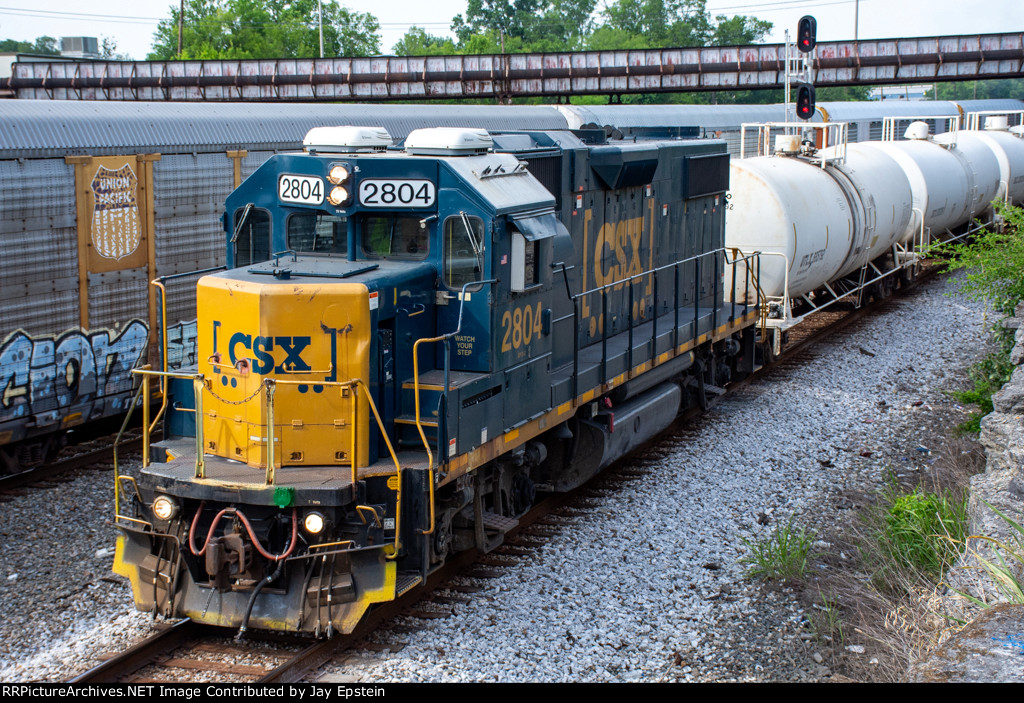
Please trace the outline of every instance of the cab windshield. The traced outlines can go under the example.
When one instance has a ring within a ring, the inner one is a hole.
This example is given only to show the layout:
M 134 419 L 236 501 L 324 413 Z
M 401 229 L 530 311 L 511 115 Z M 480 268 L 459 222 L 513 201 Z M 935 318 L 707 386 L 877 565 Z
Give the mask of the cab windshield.
M 335 256 L 344 256 L 347 252 L 347 217 L 313 212 L 301 212 L 290 215 L 287 221 L 288 248 L 298 253 L 311 254 L 323 254 Z
M 429 251 L 429 229 L 420 216 L 378 214 L 363 216 L 361 231 L 361 245 L 364 255 L 368 258 L 387 258 L 421 260 L 426 258 Z

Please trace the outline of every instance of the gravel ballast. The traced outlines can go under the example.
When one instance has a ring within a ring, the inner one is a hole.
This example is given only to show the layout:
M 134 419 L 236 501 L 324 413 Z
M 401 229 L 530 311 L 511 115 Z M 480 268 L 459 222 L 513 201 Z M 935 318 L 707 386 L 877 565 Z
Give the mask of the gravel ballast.
M 320 672 L 325 681 L 715 681 L 821 680 L 831 675 L 808 632 L 806 609 L 787 591 L 766 589 L 743 578 L 746 545 L 791 520 L 826 532 L 849 516 L 845 493 L 878 487 L 888 470 L 912 474 L 927 467 L 934 423 L 965 415 L 943 391 L 954 387 L 960 371 L 984 348 L 987 323 L 982 306 L 947 293 L 956 285 L 942 278 L 906 299 L 895 299 L 887 312 L 845 330 L 815 349 L 813 357 L 724 398 L 700 420 L 631 460 L 649 474 L 593 488 L 586 499 L 590 514 L 569 518 L 550 540 L 498 578 L 473 582 L 483 590 L 442 620 L 409 619 L 373 635 L 378 642 L 404 645 L 396 652 L 362 651 Z M 126 583 L 109 573 L 115 532 L 104 523 L 111 518 L 112 473 L 98 472 L 5 501 L 0 558 L 0 594 L 6 615 L 0 623 L 0 681 L 62 680 L 95 664 L 102 653 L 118 650 L 147 633 L 151 617 L 134 612 Z M 856 656 L 872 657 L 870 645 Z

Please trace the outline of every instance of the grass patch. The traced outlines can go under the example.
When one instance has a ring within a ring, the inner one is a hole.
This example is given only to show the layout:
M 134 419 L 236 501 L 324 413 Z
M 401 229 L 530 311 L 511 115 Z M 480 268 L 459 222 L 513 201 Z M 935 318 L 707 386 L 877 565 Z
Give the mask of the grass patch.
M 978 410 L 973 413 L 970 418 L 959 426 L 958 430 L 964 434 L 980 434 L 980 421 L 984 416 L 993 411 L 992 395 L 1008 382 L 1015 367 L 1010 360 L 1010 353 L 1014 345 L 1014 330 L 1009 330 L 998 325 L 992 328 L 992 336 L 997 346 L 997 350 L 988 354 L 983 360 L 973 365 L 967 372 L 973 387 L 967 390 L 950 392 L 950 395 L 964 405 L 978 405 Z
M 978 566 L 972 568 L 980 571 L 995 588 L 1003 601 L 1024 606 L 1024 527 L 998 509 L 986 502 L 987 506 L 993 511 L 1007 524 L 1010 529 L 1006 538 L 1001 541 L 987 536 L 971 536 L 968 540 L 968 552 Z M 975 605 L 986 608 L 992 604 L 958 588 L 957 592 Z
M 810 619 L 815 636 L 821 641 L 840 647 L 844 645 L 846 640 L 844 632 L 843 617 L 838 599 L 833 593 L 825 594 L 819 591 L 818 596 L 819 603 L 814 603 Z
M 751 578 L 792 582 L 802 581 L 806 573 L 809 560 L 813 557 L 812 548 L 816 537 L 814 532 L 805 528 L 795 529 L 792 516 L 787 525 L 778 527 L 769 537 L 756 541 L 742 540 L 750 550 L 750 554 L 739 561 L 748 566 L 747 576 Z
M 922 474 L 913 471 L 901 480 L 893 473 L 878 491 L 866 494 L 851 494 L 847 497 L 860 506 L 857 519 L 845 527 L 842 534 L 823 537 L 833 546 L 813 562 L 821 567 L 806 576 L 802 597 L 808 609 L 808 627 L 821 647 L 828 650 L 832 668 L 859 681 L 904 681 L 909 663 L 925 655 L 955 628 L 962 608 L 943 597 L 943 570 L 953 563 L 967 540 L 966 492 L 971 476 L 983 469 L 984 455 L 974 438 L 949 434 L 933 448 L 935 460 Z M 864 645 L 869 655 L 850 655 L 845 646 L 852 644 Z
M 884 570 L 912 569 L 937 580 L 961 553 L 967 528 L 966 496 L 961 490 L 957 496 L 950 489 L 932 493 L 918 486 L 908 494 L 891 485 L 884 493 L 882 523 L 876 533 L 878 553 L 885 557 Z

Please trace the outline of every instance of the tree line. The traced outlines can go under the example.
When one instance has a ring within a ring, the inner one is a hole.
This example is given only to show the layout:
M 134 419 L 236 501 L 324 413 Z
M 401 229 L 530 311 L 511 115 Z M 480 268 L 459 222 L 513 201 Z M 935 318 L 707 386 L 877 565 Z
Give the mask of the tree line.
M 773 24 L 749 16 L 711 17 L 704 0 L 615 0 L 597 13 L 597 0 L 468 0 L 466 11 L 453 18 L 450 27 L 455 37 L 435 36 L 414 25 L 390 51 L 396 55 L 486 54 L 601 49 L 621 49 L 749 44 L 764 40 Z M 317 0 L 187 0 L 184 5 L 180 59 L 306 58 L 319 56 L 320 44 Z M 379 21 L 372 14 L 351 11 L 334 0 L 323 0 L 323 48 L 325 57 L 380 55 L 382 51 Z M 158 25 L 149 59 L 168 60 L 178 58 L 179 7 L 175 5 Z

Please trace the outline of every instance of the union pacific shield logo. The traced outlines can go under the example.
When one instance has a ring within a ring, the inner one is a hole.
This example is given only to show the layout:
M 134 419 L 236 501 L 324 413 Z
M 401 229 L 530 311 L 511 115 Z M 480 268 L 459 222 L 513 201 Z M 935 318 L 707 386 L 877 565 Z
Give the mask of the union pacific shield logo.
M 136 198 L 137 178 L 130 165 L 126 164 L 117 170 L 112 170 L 100 165 L 91 183 L 94 199 L 94 206 L 92 216 L 91 238 L 94 249 L 99 256 L 109 259 L 119 260 L 133 253 L 141 243 L 141 232 Z

